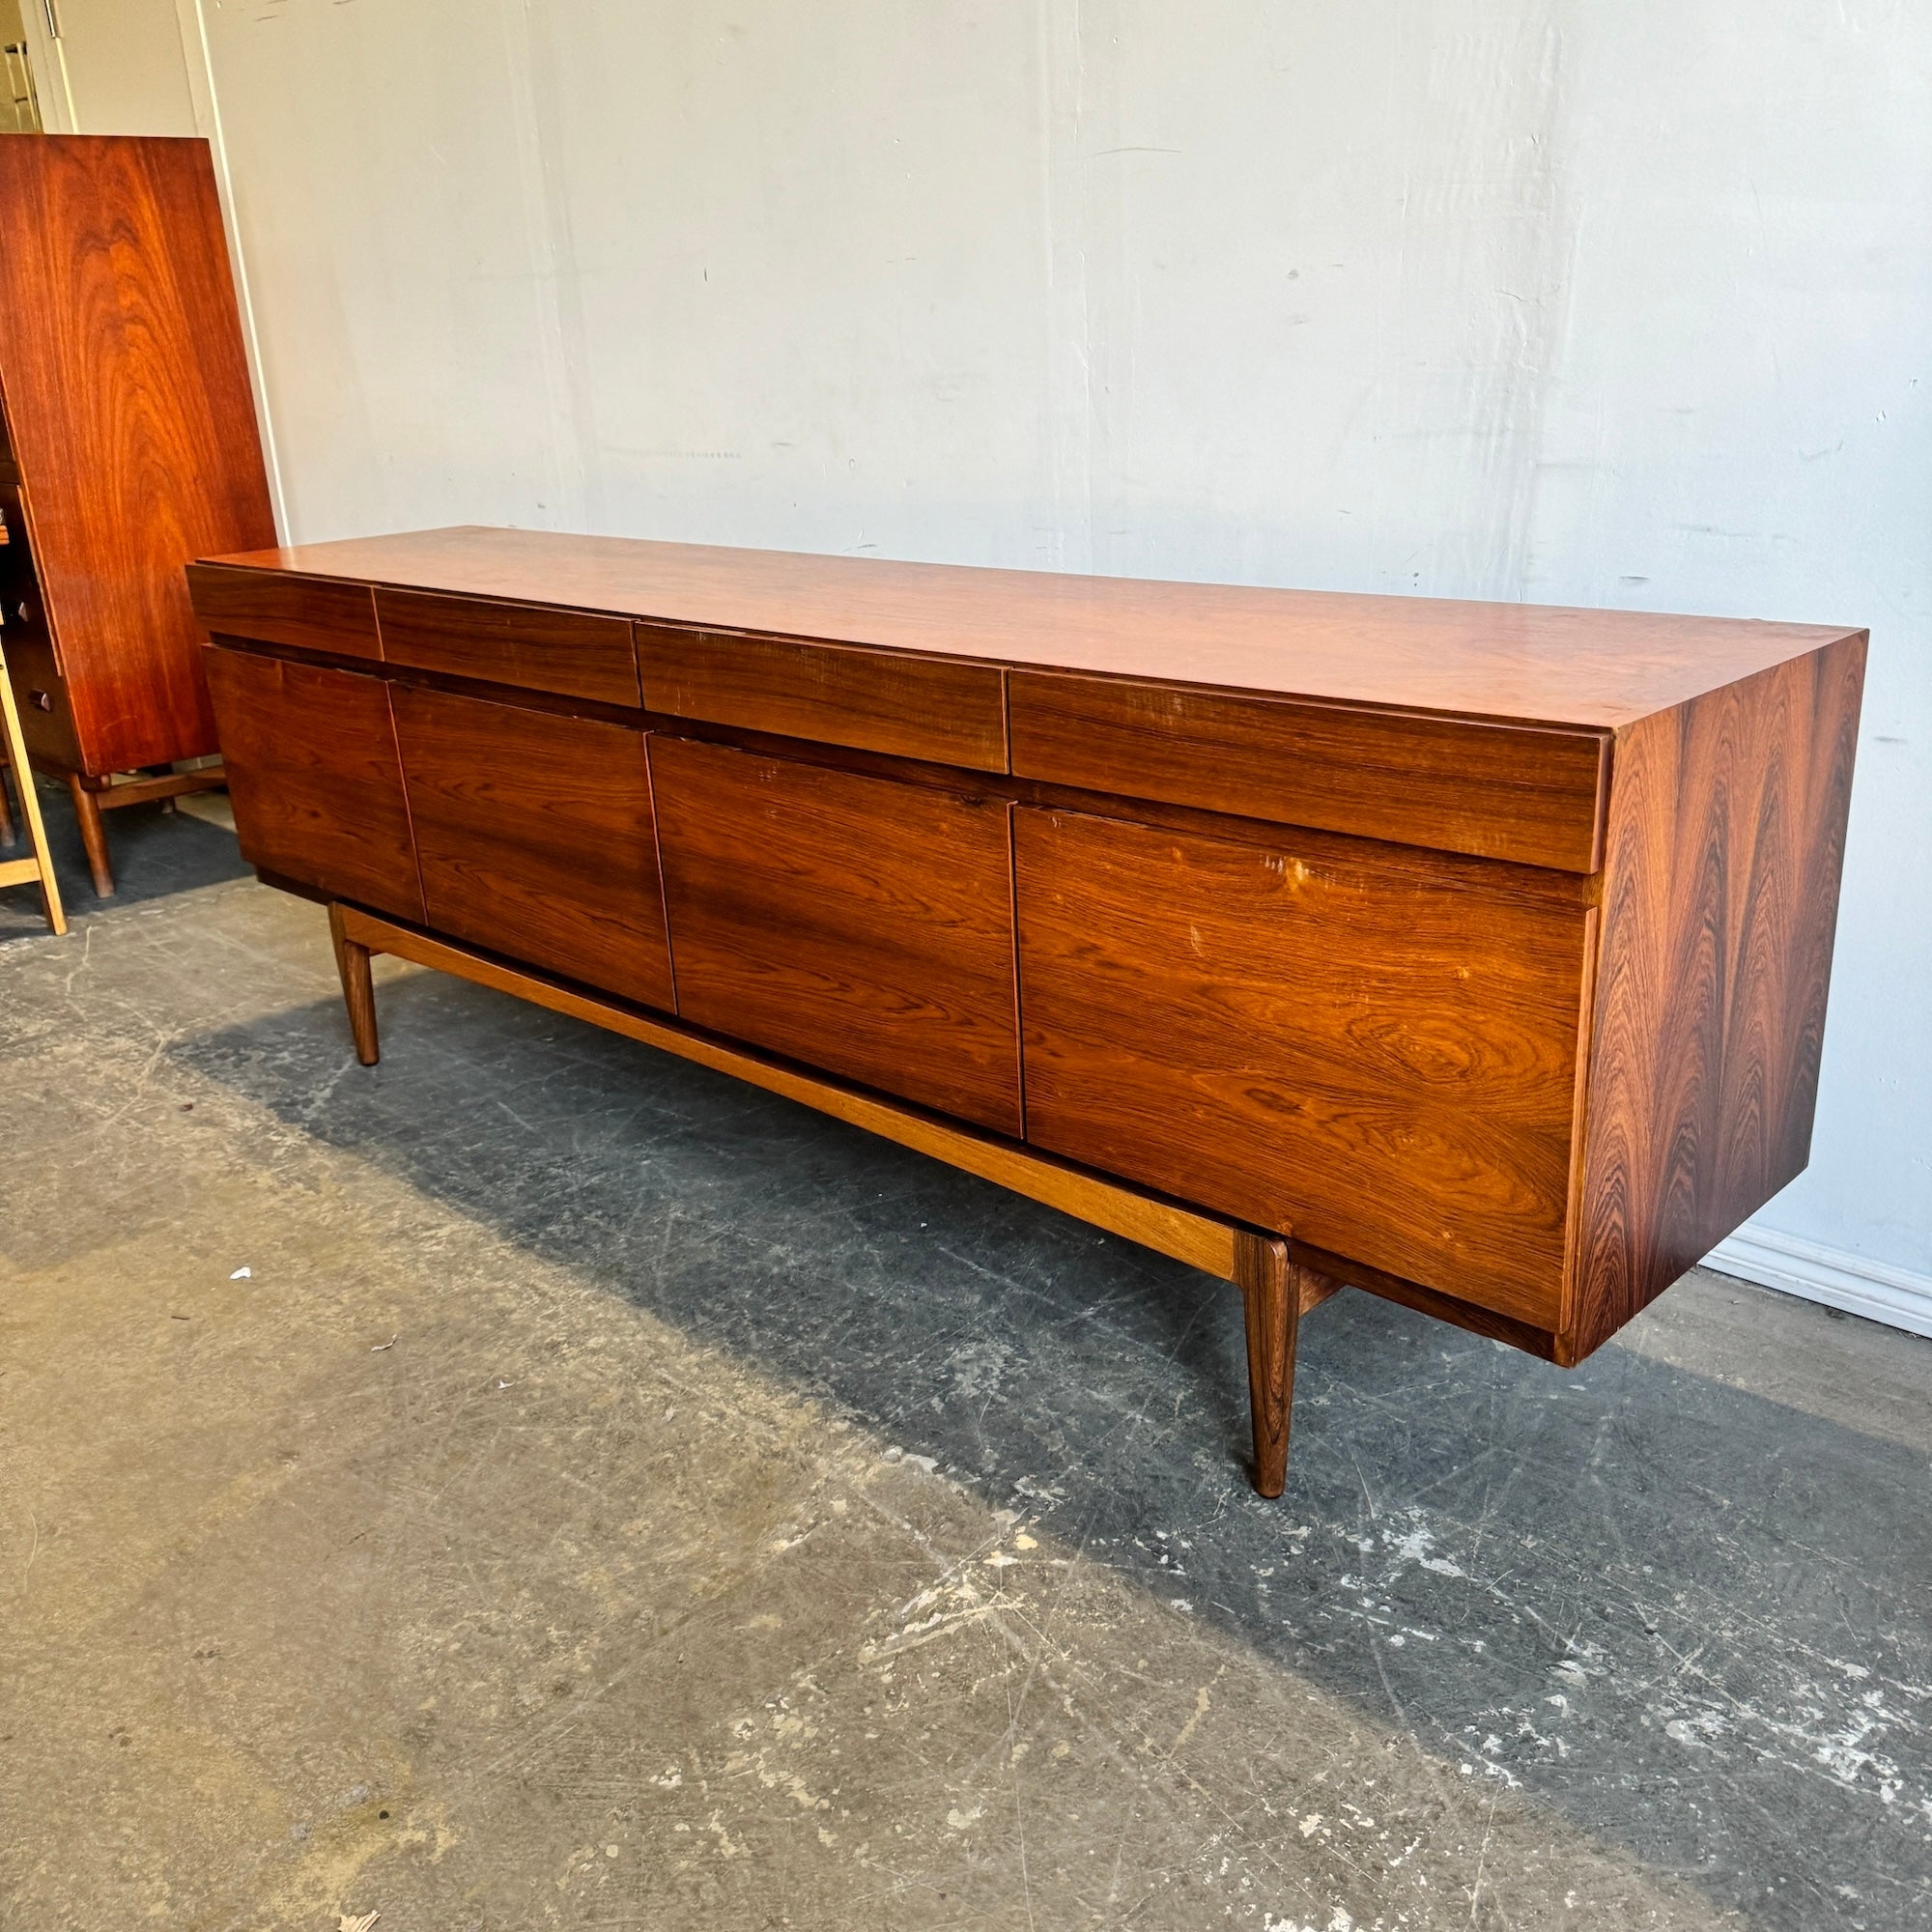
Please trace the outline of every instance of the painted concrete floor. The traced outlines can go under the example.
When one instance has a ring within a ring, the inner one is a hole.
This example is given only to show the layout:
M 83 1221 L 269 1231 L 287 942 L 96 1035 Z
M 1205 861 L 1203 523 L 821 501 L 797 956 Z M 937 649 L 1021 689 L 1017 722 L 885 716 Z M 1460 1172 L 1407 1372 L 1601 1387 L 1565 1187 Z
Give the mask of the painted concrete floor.
M 1188 1271 L 722 1078 L 458 983 L 401 969 L 384 975 L 384 1064 L 354 1065 L 318 912 L 254 885 L 217 826 L 137 809 L 115 822 L 125 892 L 99 908 L 75 876 L 71 938 L 36 937 L 25 894 L 0 895 L 0 1916 L 5 1928 L 325 1928 L 379 1911 L 376 1932 L 587 1926 L 925 1928 L 1922 1927 L 1932 1920 L 1931 1346 L 1709 1275 L 1694 1276 L 1579 1371 L 1560 1372 L 1351 1292 L 1306 1324 L 1289 1494 L 1270 1505 L 1247 1490 L 1238 1299 Z

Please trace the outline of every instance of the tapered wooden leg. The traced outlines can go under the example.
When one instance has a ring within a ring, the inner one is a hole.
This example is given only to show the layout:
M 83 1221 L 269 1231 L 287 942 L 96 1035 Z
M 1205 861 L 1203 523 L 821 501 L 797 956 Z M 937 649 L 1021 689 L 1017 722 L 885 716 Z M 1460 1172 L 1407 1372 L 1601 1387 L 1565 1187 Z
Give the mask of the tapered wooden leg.
M 345 1002 L 358 1061 L 364 1066 L 378 1064 L 380 1053 L 369 948 L 347 937 L 340 907 L 332 903 L 329 908 L 330 932 Z
M 1301 1295 L 1298 1274 L 1284 1238 L 1244 1233 L 1236 1235 L 1237 1282 L 1244 1294 L 1254 1451 L 1254 1486 L 1263 1497 L 1278 1497 L 1285 1488 L 1296 1345 Z
M 115 885 L 100 810 L 96 795 L 77 775 L 69 777 L 70 787 L 96 893 L 102 897 L 114 895 Z

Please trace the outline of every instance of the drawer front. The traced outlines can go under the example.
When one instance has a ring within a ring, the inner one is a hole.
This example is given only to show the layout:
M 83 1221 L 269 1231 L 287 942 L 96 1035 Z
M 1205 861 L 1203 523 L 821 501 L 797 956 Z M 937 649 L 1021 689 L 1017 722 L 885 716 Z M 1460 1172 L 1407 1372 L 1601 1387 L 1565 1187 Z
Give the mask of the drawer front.
M 1174 834 L 1076 813 L 1021 808 L 1014 826 L 1028 1138 L 1042 1147 L 1546 1328 L 1559 1325 L 1579 1029 L 1590 913 L 1578 906 L 1471 886 L 1468 866 L 1391 855 L 1339 863 L 1264 846 Z
M 1509 725 L 1210 693 L 1131 681 L 1015 671 L 1009 689 L 1012 770 L 1023 777 L 1376 838 L 1585 873 L 1598 870 L 1609 737 L 1589 731 Z
M 656 713 L 994 773 L 1007 771 L 1003 673 L 993 667 L 838 646 L 638 626 L 637 638 L 645 706 Z
M 851 1079 L 1015 1136 L 1021 1131 L 1007 805 L 654 735 L 649 742 L 680 1016 Z
M 187 566 L 187 579 L 195 615 L 210 633 L 371 660 L 381 657 L 371 590 L 365 584 L 298 576 L 282 572 L 195 563 Z
M 85 771 L 69 688 L 58 670 L 52 646 L 43 626 L 24 630 L 16 619 L 0 632 L 0 650 L 4 653 L 28 754 L 67 770 Z
M 611 724 L 555 716 L 486 700 L 397 686 L 391 695 L 420 867 L 426 920 L 437 929 L 628 999 L 668 1010 L 673 1002 L 643 734 Z
M 376 603 L 384 658 L 388 663 L 631 707 L 639 704 L 639 687 L 629 620 L 560 610 L 430 593 L 378 589 Z
M 242 854 L 252 865 L 328 893 L 421 923 L 423 908 L 386 684 L 375 677 L 217 648 L 207 652 L 207 668 Z

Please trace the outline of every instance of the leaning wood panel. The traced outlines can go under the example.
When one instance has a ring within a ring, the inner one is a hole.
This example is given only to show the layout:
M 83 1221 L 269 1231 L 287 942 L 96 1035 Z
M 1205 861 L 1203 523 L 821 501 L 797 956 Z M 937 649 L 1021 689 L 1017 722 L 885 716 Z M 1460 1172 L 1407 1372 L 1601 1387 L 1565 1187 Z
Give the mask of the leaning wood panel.
M 195 615 L 211 634 L 357 658 L 378 659 L 382 655 L 371 591 L 367 586 L 269 572 L 198 563 L 189 566 L 186 574 Z
M 1015 842 L 1028 1133 L 1032 1143 L 1336 1252 L 1545 1329 L 1555 1326 L 1562 1284 L 1586 913 L 1581 909 L 1432 877 L 1428 860 L 1341 863 L 1066 812 L 1025 809 L 1016 813 Z
M 1012 771 L 1019 776 L 1405 843 L 1581 872 L 1597 869 L 1608 735 L 1190 691 L 1177 686 L 1015 671 L 1009 681 Z
M 219 648 L 209 651 L 208 676 L 220 724 L 226 768 L 244 859 L 266 871 L 420 922 L 423 906 L 386 684 L 375 677 Z
M 1611 798 L 1582 1204 L 1565 1360 L 1579 1359 L 1615 1331 L 1801 1172 L 1808 1159 L 1865 658 L 1862 634 L 1646 721 L 1618 739 Z
M 427 922 L 438 928 L 645 1005 L 669 1009 L 673 1001 L 644 738 L 635 729 L 436 692 L 396 687 L 392 697 L 419 860 Z
M 655 713 L 985 771 L 1008 769 L 1002 672 L 991 667 L 808 643 L 638 626 L 637 637 L 645 705 Z
M 639 703 L 639 687 L 629 621 L 570 611 L 378 588 L 376 605 L 384 660 L 408 667 L 633 707 Z
M 1013 976 L 1008 806 L 1002 801 L 952 794 L 654 735 L 650 747 L 680 1016 L 1016 1137 L 1022 1129 Z
M 84 770 L 94 776 L 213 752 L 216 742 L 182 566 L 199 554 L 249 550 L 275 540 L 220 215 L 206 142 L 196 140 L 49 135 L 0 139 L 0 368 L 14 457 L 26 486 L 41 574 L 73 702 Z

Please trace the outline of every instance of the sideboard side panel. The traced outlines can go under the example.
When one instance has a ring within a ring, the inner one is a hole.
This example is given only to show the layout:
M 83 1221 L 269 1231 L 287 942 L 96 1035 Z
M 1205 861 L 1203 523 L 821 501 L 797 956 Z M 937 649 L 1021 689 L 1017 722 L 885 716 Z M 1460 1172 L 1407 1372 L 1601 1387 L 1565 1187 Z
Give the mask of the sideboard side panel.
M 1613 761 L 1582 1199 L 1573 1247 L 1565 1360 L 1581 1360 L 1800 1173 L 1808 1160 L 1865 658 L 1861 633 L 1643 721 L 1619 736 Z

